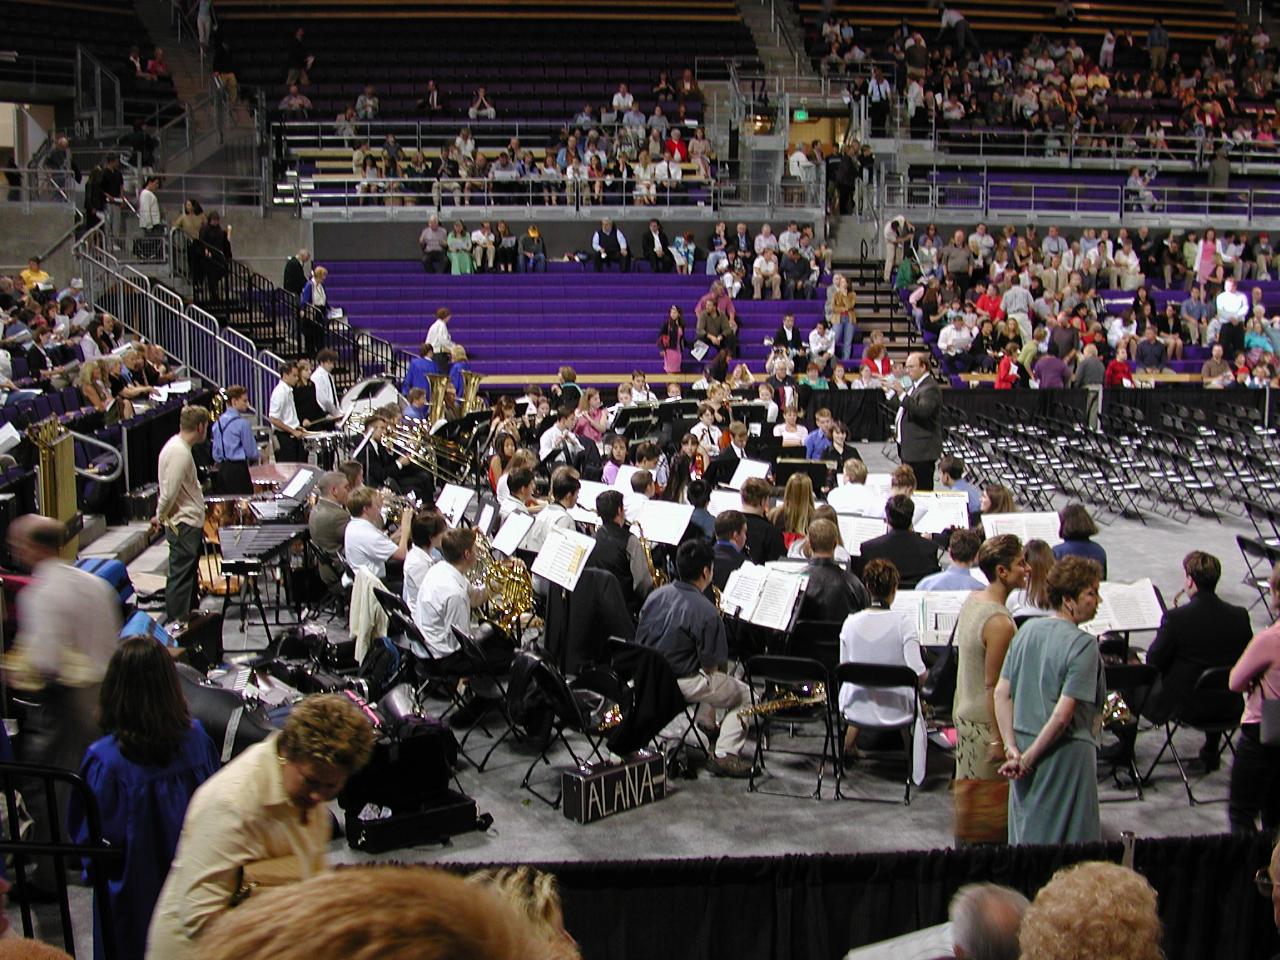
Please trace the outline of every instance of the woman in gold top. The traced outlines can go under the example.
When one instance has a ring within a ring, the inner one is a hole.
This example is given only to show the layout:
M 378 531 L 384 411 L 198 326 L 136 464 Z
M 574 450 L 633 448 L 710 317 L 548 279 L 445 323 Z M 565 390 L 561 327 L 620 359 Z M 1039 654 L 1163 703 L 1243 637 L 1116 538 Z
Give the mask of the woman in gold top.
M 841 361 L 850 361 L 853 343 L 857 330 L 855 310 L 856 302 L 856 294 L 848 285 L 847 278 L 842 274 L 836 274 L 833 279 L 827 312 L 827 327 L 834 332 Z
M 1027 569 L 1020 540 L 1011 534 L 988 539 L 978 551 L 977 562 L 990 584 L 985 589 L 973 592 L 961 608 L 954 635 L 958 669 L 953 715 L 957 733 L 955 784 L 955 833 L 958 843 L 1003 842 L 1006 836 L 1007 782 L 998 772 L 1006 754 L 995 723 L 994 691 L 1016 627 L 1005 604 L 1010 591 L 1025 586 Z

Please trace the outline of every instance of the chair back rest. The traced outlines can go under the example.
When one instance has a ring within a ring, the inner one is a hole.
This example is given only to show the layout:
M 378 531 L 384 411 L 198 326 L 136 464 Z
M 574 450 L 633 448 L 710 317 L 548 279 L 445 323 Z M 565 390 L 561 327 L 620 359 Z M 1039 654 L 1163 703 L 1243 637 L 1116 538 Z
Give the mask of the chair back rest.
M 786 653 L 791 656 L 806 657 L 816 660 L 822 664 L 829 674 L 833 672 L 840 659 L 840 634 L 843 627 L 843 621 L 799 620 L 793 630 L 786 647 Z
M 907 687 L 919 692 L 919 677 L 910 667 L 903 665 L 876 664 L 856 662 L 843 662 L 837 666 L 835 676 L 838 683 L 842 685 L 846 683 L 868 688 L 888 688 Z
M 823 683 L 830 689 L 830 675 L 825 666 L 818 660 L 810 657 L 803 657 L 767 654 L 750 657 L 747 663 L 747 673 L 751 680 L 786 684 Z
M 582 708 L 562 674 L 550 661 L 542 657 L 538 657 L 538 662 L 532 671 L 532 680 L 546 697 L 556 716 L 567 726 L 576 730 L 584 730 L 587 725 L 587 719 Z
M 1205 669 L 1197 679 L 1190 695 L 1179 713 L 1184 721 L 1193 725 L 1229 725 L 1240 720 L 1243 712 L 1244 696 L 1229 689 L 1230 667 L 1221 666 Z

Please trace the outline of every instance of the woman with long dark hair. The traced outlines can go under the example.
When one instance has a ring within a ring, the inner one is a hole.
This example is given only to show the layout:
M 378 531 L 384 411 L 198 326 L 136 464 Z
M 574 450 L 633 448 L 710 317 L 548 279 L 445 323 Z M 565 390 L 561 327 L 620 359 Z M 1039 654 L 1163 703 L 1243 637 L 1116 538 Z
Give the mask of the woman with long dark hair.
M 672 305 L 660 331 L 657 343 L 663 359 L 664 373 L 680 373 L 683 351 L 685 344 L 685 326 L 681 310 L 678 306 Z
M 172 861 L 191 795 L 220 767 L 217 752 L 201 724 L 190 716 L 173 660 L 167 649 L 151 636 L 133 636 L 123 640 L 110 660 L 99 697 L 98 723 L 106 735 L 88 748 L 79 771 L 98 801 L 104 838 L 124 856 L 102 868 L 108 872 L 108 905 L 95 901 L 94 957 L 105 956 L 99 918 L 104 907 L 112 913 L 117 957 L 143 957 L 153 910 Z M 73 843 L 89 842 L 88 821 L 77 794 L 72 794 L 67 824 Z

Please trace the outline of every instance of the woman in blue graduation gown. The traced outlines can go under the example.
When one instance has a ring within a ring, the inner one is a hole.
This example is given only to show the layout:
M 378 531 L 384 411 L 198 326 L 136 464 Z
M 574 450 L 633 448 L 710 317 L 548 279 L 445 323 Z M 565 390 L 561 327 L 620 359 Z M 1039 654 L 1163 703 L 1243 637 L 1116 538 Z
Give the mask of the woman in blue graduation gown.
M 219 768 L 219 758 L 212 742 L 200 724 L 190 716 L 171 655 L 154 637 L 135 636 L 124 640 L 111 659 L 100 693 L 99 723 L 106 736 L 89 746 L 79 771 L 98 800 L 104 838 L 123 853 L 123 858 L 108 863 L 109 910 L 113 918 L 117 957 L 138 958 L 144 956 L 147 931 L 154 907 L 170 866 L 189 801 L 195 790 Z M 74 793 L 68 813 L 68 831 L 74 842 L 85 843 L 90 839 L 86 812 Z M 101 912 L 105 905 L 95 900 L 94 936 L 95 958 L 102 959 Z

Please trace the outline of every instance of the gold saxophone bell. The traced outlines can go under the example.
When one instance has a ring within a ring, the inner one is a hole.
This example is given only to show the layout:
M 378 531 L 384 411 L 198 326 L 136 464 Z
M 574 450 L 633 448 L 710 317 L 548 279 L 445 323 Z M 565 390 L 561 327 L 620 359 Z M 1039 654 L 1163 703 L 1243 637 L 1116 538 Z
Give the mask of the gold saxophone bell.
M 765 700 L 737 711 L 739 718 L 745 720 L 758 716 L 766 716 L 785 711 L 824 704 L 828 699 L 825 684 L 818 682 L 811 685 L 800 685 L 798 694 L 795 689 L 787 689 L 782 695 Z
M 1119 725 L 1127 725 L 1136 721 L 1130 708 L 1119 691 L 1109 691 L 1106 696 L 1102 713 L 1104 727 L 1111 727 Z
M 669 583 L 665 571 L 660 571 L 656 568 L 653 558 L 651 543 L 645 536 L 642 525 L 638 521 L 636 524 L 637 536 L 643 552 L 654 590 Z

